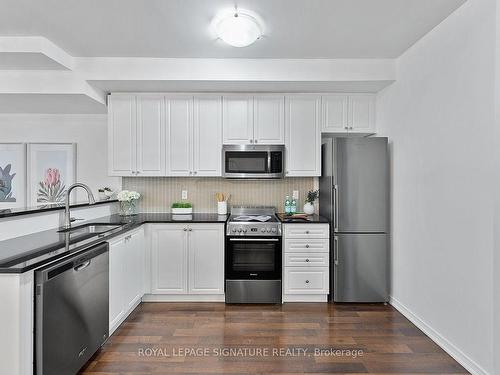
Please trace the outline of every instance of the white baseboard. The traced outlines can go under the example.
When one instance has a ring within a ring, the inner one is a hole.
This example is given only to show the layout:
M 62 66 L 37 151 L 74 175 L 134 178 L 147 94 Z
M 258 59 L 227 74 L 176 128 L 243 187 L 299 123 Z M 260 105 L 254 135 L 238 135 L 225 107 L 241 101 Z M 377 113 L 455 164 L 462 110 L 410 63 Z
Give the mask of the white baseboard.
M 143 302 L 225 302 L 225 294 L 219 295 L 169 295 L 149 294 L 145 294 L 142 299 Z
M 411 311 L 403 304 L 393 297 L 391 295 L 389 303 L 423 332 L 432 340 L 473 375 L 490 375 L 487 371 L 470 358 L 458 348 Z

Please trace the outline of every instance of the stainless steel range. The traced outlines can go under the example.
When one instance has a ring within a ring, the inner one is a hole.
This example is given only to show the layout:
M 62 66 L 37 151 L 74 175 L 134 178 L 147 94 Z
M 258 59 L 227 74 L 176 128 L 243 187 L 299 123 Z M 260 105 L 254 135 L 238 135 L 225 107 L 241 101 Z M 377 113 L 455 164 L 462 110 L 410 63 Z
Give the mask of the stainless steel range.
M 226 303 L 281 303 L 282 256 L 281 231 L 281 223 L 275 214 L 275 207 L 234 207 L 231 211 L 231 215 L 227 224 L 225 258 L 225 287 Z

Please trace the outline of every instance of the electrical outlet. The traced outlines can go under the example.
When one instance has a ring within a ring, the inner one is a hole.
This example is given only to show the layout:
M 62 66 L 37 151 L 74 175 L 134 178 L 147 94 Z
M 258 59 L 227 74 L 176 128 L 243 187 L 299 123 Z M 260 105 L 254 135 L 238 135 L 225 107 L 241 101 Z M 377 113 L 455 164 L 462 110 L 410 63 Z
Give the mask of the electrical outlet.
M 188 199 L 188 191 L 186 190 L 182 190 L 181 199 L 186 200 Z
M 298 190 L 294 190 L 293 193 L 293 199 L 298 200 L 299 198 L 299 192 Z

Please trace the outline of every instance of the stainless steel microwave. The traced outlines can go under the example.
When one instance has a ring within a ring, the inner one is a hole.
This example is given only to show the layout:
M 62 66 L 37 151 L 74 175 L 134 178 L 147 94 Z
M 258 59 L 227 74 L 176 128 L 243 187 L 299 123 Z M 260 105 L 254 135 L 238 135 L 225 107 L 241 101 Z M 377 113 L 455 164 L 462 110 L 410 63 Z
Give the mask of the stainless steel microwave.
M 228 178 L 271 179 L 284 178 L 284 153 L 285 147 L 282 145 L 225 145 L 223 148 L 223 177 Z

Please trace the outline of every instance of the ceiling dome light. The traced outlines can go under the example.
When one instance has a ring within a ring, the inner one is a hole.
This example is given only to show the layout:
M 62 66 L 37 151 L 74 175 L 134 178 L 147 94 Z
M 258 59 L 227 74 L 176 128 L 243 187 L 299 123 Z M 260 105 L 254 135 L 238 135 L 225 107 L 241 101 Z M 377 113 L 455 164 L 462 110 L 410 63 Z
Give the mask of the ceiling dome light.
M 216 33 L 218 37 L 228 44 L 235 47 L 245 47 L 252 44 L 262 36 L 262 30 L 257 19 L 248 13 L 236 10 L 222 18 L 216 23 Z

